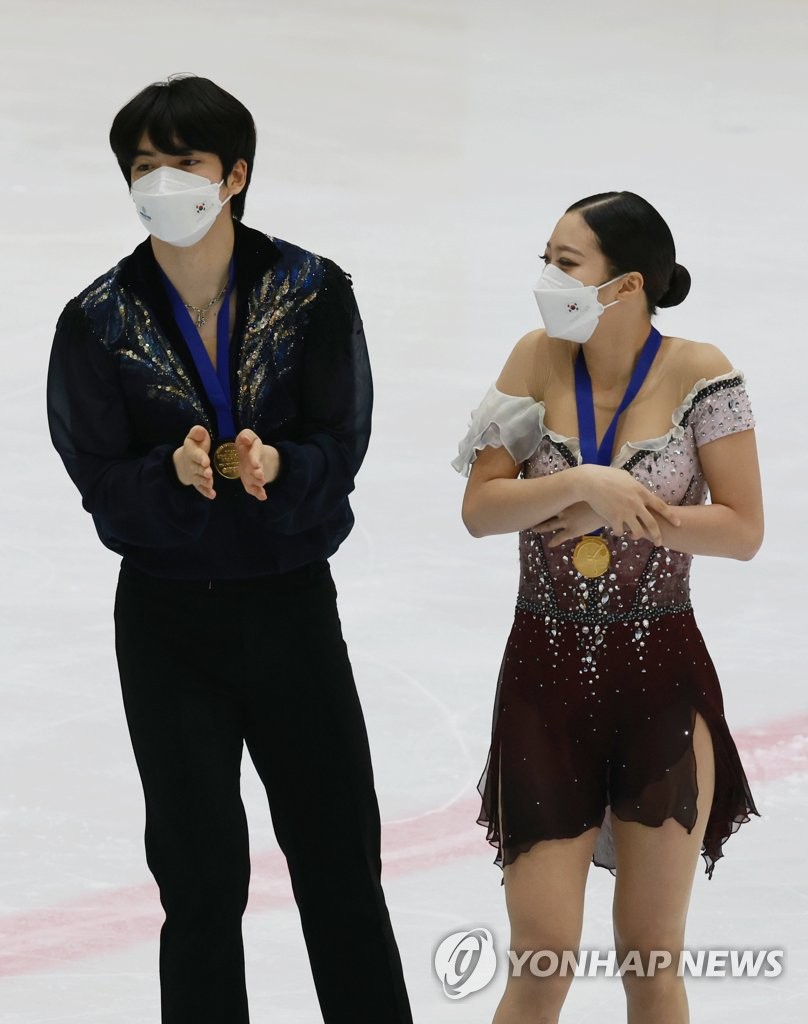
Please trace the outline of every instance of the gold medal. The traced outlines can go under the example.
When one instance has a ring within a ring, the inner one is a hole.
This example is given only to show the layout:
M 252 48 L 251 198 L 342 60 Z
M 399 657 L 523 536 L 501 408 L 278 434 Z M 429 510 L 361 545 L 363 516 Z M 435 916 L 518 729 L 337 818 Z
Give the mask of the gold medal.
M 213 463 L 218 473 L 222 476 L 228 479 L 238 479 L 240 476 L 240 463 L 236 446 L 234 442 L 223 442 L 215 450 L 213 456 Z
M 590 578 L 595 578 L 604 574 L 610 565 L 610 552 L 606 542 L 600 535 L 588 535 L 580 539 L 574 550 L 572 558 L 576 570 L 584 576 Z

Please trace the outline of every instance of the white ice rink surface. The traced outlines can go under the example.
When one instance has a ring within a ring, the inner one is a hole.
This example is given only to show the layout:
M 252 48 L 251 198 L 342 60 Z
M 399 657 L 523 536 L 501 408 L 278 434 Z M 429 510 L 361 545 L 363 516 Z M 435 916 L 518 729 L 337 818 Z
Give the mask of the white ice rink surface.
M 433 950 L 451 930 L 491 928 L 501 962 L 509 939 L 500 874 L 477 818 L 476 784 L 484 765 L 497 671 L 510 624 L 517 581 L 516 536 L 472 540 L 458 519 L 463 480 L 448 466 L 469 415 L 519 336 L 539 324 L 532 292 L 543 244 L 566 205 L 593 192 L 627 188 L 646 196 L 667 218 L 694 284 L 688 300 L 657 319 L 662 331 L 716 343 L 745 371 L 756 417 L 767 507 L 767 541 L 751 564 L 697 557 L 693 575 L 695 612 L 722 680 L 726 710 L 761 813 L 731 838 L 710 882 L 698 867 L 687 932 L 688 947 L 785 949 L 785 970 L 780 978 L 694 979 L 688 987 L 693 1023 L 805 1022 L 808 978 L 806 604 L 806 205 L 808 5 L 799 1 L 560 2 L 232 0 L 229 4 L 167 0 L 0 0 L 0 132 L 2 325 L 0 631 L 0 1020 L 5 1024 L 155 1024 L 159 1019 L 157 957 L 161 907 L 142 852 L 143 800 L 120 699 L 112 639 L 112 604 L 118 558 L 102 547 L 49 441 L 44 414 L 44 377 L 53 328 L 63 303 L 135 246 L 142 234 L 106 138 L 112 115 L 141 86 L 181 70 L 210 76 L 249 105 L 259 126 L 259 146 L 245 222 L 331 257 L 353 274 L 376 378 L 375 434 L 354 495 L 357 528 L 333 561 L 344 627 L 369 728 L 385 837 L 384 882 L 417 1023 L 482 1024 L 490 1020 L 504 983 L 504 962 L 491 986 L 461 1001 L 446 999 L 432 969 Z M 262 789 L 245 752 L 243 772 L 254 864 L 245 938 L 252 1021 L 306 1024 L 320 1020 L 303 940 Z M 620 980 L 577 978 L 560 1019 L 599 1023 L 625 1020 Z M 610 950 L 612 875 L 591 868 L 582 948 Z

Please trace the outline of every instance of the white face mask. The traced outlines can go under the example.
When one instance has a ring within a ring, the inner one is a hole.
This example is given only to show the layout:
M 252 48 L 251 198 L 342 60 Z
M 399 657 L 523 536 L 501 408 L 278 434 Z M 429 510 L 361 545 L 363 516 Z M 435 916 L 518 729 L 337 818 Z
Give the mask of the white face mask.
M 603 305 L 598 300 L 598 291 L 628 274 L 621 274 L 599 286 L 585 284 L 551 264 L 547 264 L 534 289 L 534 294 L 547 332 L 550 337 L 563 339 L 583 344 L 590 339 L 604 310 L 616 304 L 619 300 Z
M 199 241 L 209 230 L 229 196 L 222 202 L 219 198 L 219 189 L 223 182 L 215 183 L 197 174 L 166 166 L 162 166 L 133 182 L 130 190 L 140 221 L 152 235 L 170 244 L 186 248 Z

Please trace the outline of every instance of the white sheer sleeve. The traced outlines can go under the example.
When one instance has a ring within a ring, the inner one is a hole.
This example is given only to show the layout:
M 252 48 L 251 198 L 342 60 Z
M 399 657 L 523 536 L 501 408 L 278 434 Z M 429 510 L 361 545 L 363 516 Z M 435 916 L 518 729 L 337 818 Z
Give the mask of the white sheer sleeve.
M 541 439 L 543 407 L 530 396 L 514 396 L 498 391 L 495 385 L 491 385 L 480 404 L 471 414 L 468 432 L 458 445 L 458 455 L 451 464 L 455 470 L 465 476 L 469 475 L 472 463 L 476 460 L 478 450 L 488 447 L 505 447 L 516 463 L 521 464 L 534 453 Z

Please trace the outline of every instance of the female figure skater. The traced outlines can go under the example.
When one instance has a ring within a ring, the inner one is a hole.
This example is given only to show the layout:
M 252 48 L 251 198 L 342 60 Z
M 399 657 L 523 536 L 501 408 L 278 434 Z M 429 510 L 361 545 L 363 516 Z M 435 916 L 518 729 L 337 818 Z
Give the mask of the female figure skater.
M 247 824 L 238 781 L 244 742 L 266 789 L 276 836 L 288 864 L 323 1018 L 326 1022 L 412 1022 L 401 966 L 381 884 L 380 823 L 366 730 L 341 629 L 328 561 L 354 524 L 348 498 L 369 441 L 373 387 L 362 325 L 349 278 L 334 262 L 241 224 L 255 148 L 255 125 L 245 106 L 208 79 L 186 76 L 149 86 L 123 107 L 113 121 L 109 141 L 150 238 L 66 305 L 56 330 L 47 385 L 51 436 L 105 545 L 123 556 L 115 604 L 116 647 L 125 712 L 146 801 L 146 853 L 166 915 L 159 948 L 163 1024 L 247 1024 L 248 1012 L 241 927 L 250 873 Z
M 613 914 L 617 963 L 636 950 L 647 968 L 649 950 L 669 950 L 673 965 L 645 978 L 636 971 L 622 974 L 630 1024 L 686 1024 L 688 1011 L 683 979 L 675 974 L 699 852 L 710 877 L 727 838 L 757 810 L 724 716 L 721 689 L 690 605 L 688 576 L 693 553 L 751 560 L 763 540 L 763 511 L 753 418 L 743 375 L 714 345 L 660 335 L 650 322 L 657 306 L 678 305 L 689 291 L 690 275 L 677 263 L 670 229 L 652 205 L 631 192 L 608 192 L 570 206 L 551 234 L 535 294 L 545 326 L 522 337 L 473 416 L 453 467 L 469 475 L 461 514 L 473 537 L 519 531 L 520 575 L 516 610 L 498 681 L 489 758 L 479 786 L 488 841 L 498 848 L 514 951 L 576 950 L 580 940 L 586 877 L 591 862 L 616 875 Z M 539 978 L 527 971 L 509 978 L 494 1024 L 556 1022 L 571 980 L 569 973 Z

